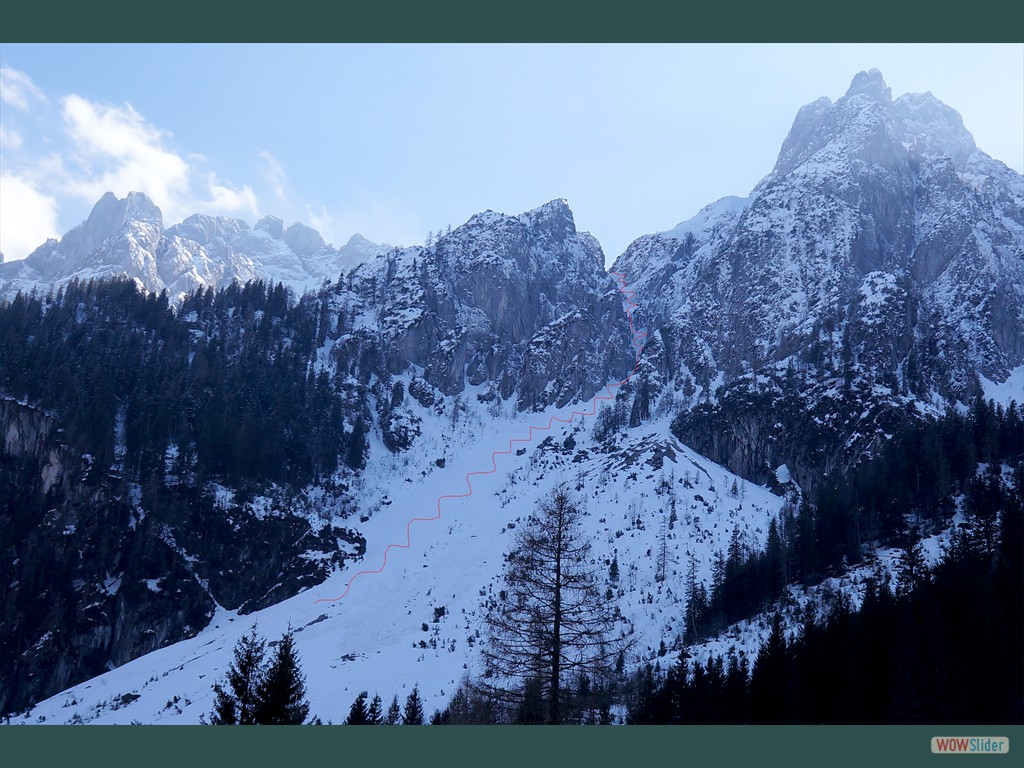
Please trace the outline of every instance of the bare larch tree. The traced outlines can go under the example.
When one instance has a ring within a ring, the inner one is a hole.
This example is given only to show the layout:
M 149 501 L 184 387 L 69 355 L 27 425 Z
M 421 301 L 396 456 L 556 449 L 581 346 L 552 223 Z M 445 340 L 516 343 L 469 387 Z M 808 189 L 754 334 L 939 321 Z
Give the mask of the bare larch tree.
M 581 526 L 581 507 L 564 486 L 558 486 L 539 502 L 536 512 L 517 531 L 513 547 L 506 557 L 502 598 L 488 614 L 489 637 L 483 652 L 486 673 L 480 683 L 489 695 L 514 707 L 535 706 L 534 720 L 557 724 L 563 721 L 574 683 L 585 679 L 592 682 L 610 679 L 612 665 L 619 653 L 629 645 L 627 638 L 616 631 L 615 613 L 610 600 L 599 589 L 598 574 L 590 560 L 590 545 Z

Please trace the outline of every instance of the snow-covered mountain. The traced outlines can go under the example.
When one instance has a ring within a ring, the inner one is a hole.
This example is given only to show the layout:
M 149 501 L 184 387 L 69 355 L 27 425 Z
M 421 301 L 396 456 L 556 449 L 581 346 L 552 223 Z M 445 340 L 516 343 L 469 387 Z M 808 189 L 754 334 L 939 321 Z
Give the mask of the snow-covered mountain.
M 979 377 L 1002 382 L 1024 362 L 1024 177 L 979 150 L 956 112 L 930 94 L 907 94 L 895 100 L 877 69 L 856 75 L 846 95 L 833 104 L 825 97 L 801 108 L 773 169 L 746 197 L 719 200 L 673 230 L 638 238 L 613 267 L 635 283 L 643 317 L 655 329 L 648 349 L 649 385 L 669 391 L 685 409 L 700 402 L 733 400 L 733 412 L 757 401 L 754 420 L 692 418 L 681 425 L 679 435 L 744 475 L 763 478 L 785 461 L 806 480 L 815 473 L 849 461 L 888 428 L 892 410 L 967 402 L 982 391 Z M 782 424 L 815 413 L 841 439 L 810 462 L 764 442 Z M 754 439 L 722 440 L 723 427 Z M 844 410 L 839 401 L 857 404 Z
M 460 393 L 466 385 L 488 384 L 487 400 L 504 400 L 514 395 L 519 409 L 561 405 L 589 397 L 610 380 L 622 380 L 632 364 L 627 319 L 615 281 L 604 271 L 602 249 L 590 234 L 576 230 L 571 210 L 564 200 L 557 200 L 515 217 L 488 211 L 477 215 L 427 248 L 395 249 L 356 267 L 325 296 L 331 316 L 339 316 L 338 338 L 329 355 L 364 384 L 418 368 L 427 385 L 446 395 Z
M 840 101 L 819 100 L 801 110 L 772 170 L 746 197 L 724 197 L 670 230 L 638 238 L 614 264 L 634 299 L 625 300 L 594 237 L 578 230 L 564 199 L 515 216 L 486 210 L 426 247 L 384 249 L 357 237 L 335 252 L 310 228 L 268 216 L 257 223 L 197 215 L 164 230 L 159 210 L 143 195 L 104 196 L 85 223 L 4 270 L 0 292 L 122 273 L 176 298 L 196 287 L 259 277 L 317 291 L 289 309 L 232 313 L 230 296 L 196 302 L 167 337 L 179 344 L 186 389 L 212 390 L 239 356 L 321 386 L 331 421 L 357 459 L 298 488 L 247 475 L 237 486 L 196 470 L 198 449 L 179 437 L 188 426 L 172 424 L 154 452 L 169 469 L 135 478 L 120 437 L 109 468 L 68 444 L 57 414 L 15 397 L 0 397 L 0 436 L 27 497 L 66 492 L 16 545 L 37 542 L 80 555 L 72 571 L 31 572 L 7 585 L 11 610 L 32 620 L 16 646 L 19 704 L 49 695 L 20 720 L 27 722 L 195 722 L 211 709 L 212 685 L 225 674 L 236 639 L 254 623 L 271 639 L 293 626 L 314 713 L 339 723 L 360 690 L 401 697 L 418 683 L 428 710 L 442 706 L 466 672 L 477 672 L 484 617 L 514 530 L 555 483 L 565 483 L 586 502 L 586 530 L 601 570 L 617 561 L 621 574 L 605 579 L 621 611 L 621 626 L 638 638 L 632 668 L 679 647 L 684 624 L 684 571 L 692 561 L 698 579 L 710 584 L 713 558 L 734 539 L 759 548 L 784 502 L 773 492 L 791 481 L 808 490 L 818 476 L 848 466 L 907 418 L 1020 384 L 1024 363 L 1024 180 L 976 148 L 957 114 L 929 94 L 893 98 L 878 71 L 860 73 Z M 601 425 L 572 412 L 627 376 Z M 122 435 L 128 408 L 113 408 L 104 434 Z M 63 595 L 58 611 L 38 608 L 41 592 Z M 478 472 L 467 498 L 438 500 L 465 492 L 468 472 Z M 100 664 L 112 669 L 87 681 Z
M 159 292 L 166 289 L 173 302 L 199 287 L 220 287 L 230 282 L 260 279 L 273 283 L 282 282 L 297 293 L 320 287 L 325 280 L 336 280 L 342 273 L 390 248 L 354 235 L 340 250 L 327 245 L 316 231 L 298 222 L 285 229 L 281 219 L 267 215 L 253 227 L 239 219 L 196 214 L 164 230 L 161 210 L 143 193 L 131 192 L 122 200 L 108 192 L 98 201 L 86 221 L 69 231 L 59 241 L 50 239 L 23 260 L 7 264 L 0 273 L 0 299 L 12 299 L 18 291 L 45 291 L 73 280 L 102 279 L 123 276 L 133 278 L 148 291 Z

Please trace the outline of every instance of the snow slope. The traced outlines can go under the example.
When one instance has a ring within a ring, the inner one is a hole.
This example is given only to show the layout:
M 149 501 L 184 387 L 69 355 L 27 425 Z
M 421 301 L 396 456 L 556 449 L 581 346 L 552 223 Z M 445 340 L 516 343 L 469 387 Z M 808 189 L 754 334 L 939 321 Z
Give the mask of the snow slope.
M 604 450 L 590 438 L 591 416 L 539 433 L 521 454 L 496 457 L 496 473 L 474 478 L 471 498 L 443 501 L 439 520 L 412 523 L 409 549 L 392 549 L 381 573 L 358 576 L 346 597 L 334 602 L 316 602 L 340 597 L 355 571 L 380 568 L 387 543 L 403 543 L 409 519 L 435 516 L 438 496 L 465 493 L 465 473 L 490 469 L 490 451 L 507 449 L 509 437 L 527 437 L 530 425 L 544 426 L 552 416 L 569 417 L 573 406 L 531 414 L 490 413 L 472 397 L 455 427 L 447 414 L 424 424 L 424 437 L 407 453 L 391 454 L 375 443 L 360 492 L 367 509 L 377 509 L 361 527 L 368 543 L 364 560 L 336 573 L 320 586 L 246 617 L 221 609 L 199 636 L 147 655 L 50 698 L 11 722 L 195 723 L 212 708 L 212 684 L 225 676 L 235 641 L 255 623 L 262 635 L 274 640 L 292 625 L 313 711 L 325 721 L 341 722 L 359 691 L 379 692 L 386 704 L 395 693 L 401 700 L 418 683 L 428 713 L 443 706 L 465 673 L 478 671 L 478 650 L 484 636 L 485 600 L 499 591 L 503 556 L 512 542 L 512 531 L 556 483 L 565 482 L 582 498 L 596 567 L 606 579 L 612 556 L 617 557 L 621 573 L 614 584 L 624 628 L 640 636 L 631 665 L 653 657 L 662 638 L 671 643 L 683 630 L 683 574 L 690 551 L 696 553 L 708 584 L 713 553 L 726 547 L 732 530 L 738 526 L 749 544 L 763 546 L 769 518 L 778 512 L 783 500 L 726 472 L 674 440 L 665 420 L 649 422 L 618 437 L 613 447 Z M 669 562 L 665 582 L 654 579 L 659 533 L 664 527 L 668 538 Z M 674 502 L 678 520 L 670 531 L 667 522 Z
M 1015 401 L 1019 406 L 1024 404 L 1024 364 L 1012 370 L 1007 378 L 1001 382 L 994 382 L 987 379 L 983 376 L 980 377 L 984 393 L 984 397 L 1006 406 Z

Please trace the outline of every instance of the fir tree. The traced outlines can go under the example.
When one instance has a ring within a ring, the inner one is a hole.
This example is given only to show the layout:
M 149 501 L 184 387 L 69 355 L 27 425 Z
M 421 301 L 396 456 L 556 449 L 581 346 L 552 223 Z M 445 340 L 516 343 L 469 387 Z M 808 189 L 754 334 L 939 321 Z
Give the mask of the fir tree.
M 353 469 L 362 469 L 365 467 L 367 447 L 366 440 L 367 429 L 362 415 L 361 414 L 356 417 L 352 432 L 347 436 L 346 464 Z
M 402 725 L 424 725 L 424 712 L 421 698 L 418 691 L 418 686 L 414 686 L 413 690 L 408 696 L 406 700 L 402 715 Z
M 395 694 L 387 712 L 384 722 L 387 725 L 398 725 L 401 720 L 401 710 L 398 699 L 397 694 Z
M 214 707 L 210 717 L 210 723 L 216 725 L 250 725 L 256 723 L 264 672 L 265 640 L 258 635 L 254 623 L 249 633 L 241 637 L 234 648 L 234 658 L 227 674 L 227 690 L 219 682 L 214 685 L 215 698 Z
M 376 693 L 371 703 L 367 715 L 367 723 L 373 725 L 378 725 L 384 723 L 384 717 L 381 697 Z
M 361 691 L 351 706 L 349 714 L 345 722 L 348 725 L 365 725 L 369 724 L 367 705 L 368 692 Z
M 272 725 L 302 725 L 310 712 L 305 693 L 305 679 L 300 669 L 295 649 L 293 632 L 290 626 L 277 645 L 276 652 L 259 687 L 258 703 L 256 709 L 256 719 L 259 724 Z
M 296 725 L 304 723 L 308 715 L 309 706 L 305 699 L 304 677 L 299 668 L 294 646 L 293 632 L 290 628 L 277 644 L 276 652 L 270 660 L 266 660 L 266 641 L 257 632 L 254 624 L 249 633 L 240 638 L 234 649 L 234 659 L 227 675 L 226 686 L 219 682 L 214 685 L 215 700 L 209 723 L 216 725 Z
M 896 567 L 897 573 L 897 583 L 896 592 L 898 596 L 904 596 L 909 594 L 927 578 L 927 567 L 925 563 L 921 546 L 919 541 L 915 539 L 910 539 L 901 551 Z

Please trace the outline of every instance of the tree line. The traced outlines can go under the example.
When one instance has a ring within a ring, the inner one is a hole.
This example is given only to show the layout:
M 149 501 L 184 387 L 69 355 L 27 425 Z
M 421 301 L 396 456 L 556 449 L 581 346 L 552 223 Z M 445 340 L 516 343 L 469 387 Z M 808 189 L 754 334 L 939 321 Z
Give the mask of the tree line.
M 1003 465 L 1017 466 L 1024 458 L 1024 420 L 1016 403 L 1005 406 L 978 397 L 966 413 L 953 410 L 942 417 L 911 422 L 881 446 L 876 456 L 863 462 L 848 473 L 824 479 L 811 495 L 784 506 L 779 516 L 770 520 L 765 548 L 749 547 L 735 531 L 725 552 L 716 553 L 711 585 L 696 579 L 696 563 L 688 563 L 685 582 L 686 610 L 686 642 L 695 643 L 721 632 L 731 624 L 771 608 L 790 584 L 815 585 L 862 562 L 864 555 L 879 546 L 903 546 L 950 526 L 958 504 L 993 541 L 997 525 L 996 515 L 1008 493 L 997 474 Z M 978 474 L 979 462 L 990 471 Z
M 932 723 L 1020 723 L 1024 717 L 1024 701 L 1022 553 L 1024 509 L 1020 491 L 1024 471 L 1018 464 L 1014 489 L 997 492 L 988 482 L 989 494 L 975 502 L 967 527 L 955 529 L 940 562 L 932 569 L 925 568 L 918 543 L 906 545 L 899 561 L 895 586 L 881 571 L 866 582 L 861 606 L 855 610 L 848 595 L 840 592 L 828 614 L 820 618 L 808 610 L 798 631 L 788 636 L 777 613 L 752 665 L 742 652 L 709 657 L 703 664 L 692 661 L 685 650 L 663 678 L 649 665 L 636 674 L 628 714 L 631 723 L 893 724 Z M 1000 521 L 997 536 L 985 521 L 994 518 Z
M 214 725 L 324 725 L 318 716 L 311 714 L 306 692 L 305 677 L 300 668 L 293 630 L 289 627 L 280 640 L 269 644 L 254 625 L 237 642 L 233 651 L 233 659 L 224 678 L 213 685 L 214 703 L 209 717 L 201 716 L 200 723 Z M 367 704 L 368 692 L 360 693 L 352 705 L 344 725 L 424 725 L 424 710 L 417 684 L 406 698 L 404 709 L 400 708 L 396 694 L 386 712 L 378 694 Z M 268 655 L 268 645 L 276 646 L 273 655 Z
M 166 293 L 146 293 L 129 280 L 73 282 L 44 297 L 20 294 L 0 308 L 0 392 L 57 414 L 66 441 L 104 468 L 114 468 L 137 482 L 165 478 L 220 477 L 236 487 L 254 481 L 301 485 L 336 471 L 340 461 L 359 468 L 365 461 L 367 431 L 360 404 L 347 397 L 341 382 L 316 363 L 317 349 L 337 327 L 327 301 L 308 294 L 296 302 L 285 287 L 259 281 L 198 290 L 186 297 L 177 313 L 170 307 Z

